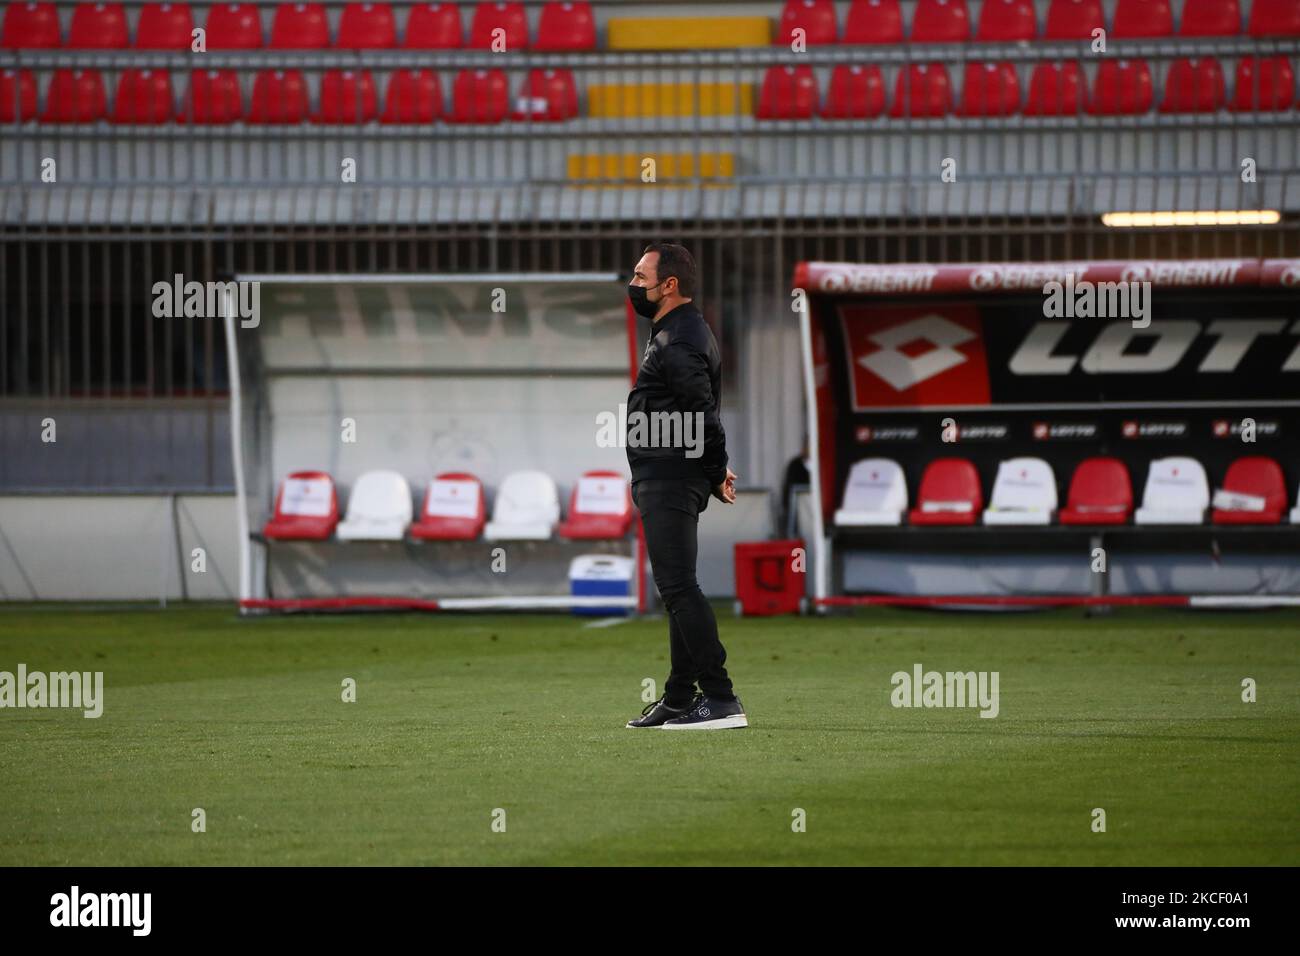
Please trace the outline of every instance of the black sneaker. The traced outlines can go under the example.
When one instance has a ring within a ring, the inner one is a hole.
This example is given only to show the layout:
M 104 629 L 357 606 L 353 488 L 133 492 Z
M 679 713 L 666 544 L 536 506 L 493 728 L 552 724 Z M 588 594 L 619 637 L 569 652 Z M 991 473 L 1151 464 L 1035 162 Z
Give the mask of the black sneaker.
M 659 727 L 669 720 L 686 714 L 691 710 L 690 706 L 675 708 L 667 705 L 661 697 L 660 699 L 649 704 L 642 710 L 642 716 L 627 722 L 626 727 L 631 728 L 648 728 Z
M 661 729 L 674 730 L 692 730 L 742 728 L 749 726 L 740 699 L 727 701 L 704 697 L 699 697 L 694 708 L 684 715 L 664 722 Z

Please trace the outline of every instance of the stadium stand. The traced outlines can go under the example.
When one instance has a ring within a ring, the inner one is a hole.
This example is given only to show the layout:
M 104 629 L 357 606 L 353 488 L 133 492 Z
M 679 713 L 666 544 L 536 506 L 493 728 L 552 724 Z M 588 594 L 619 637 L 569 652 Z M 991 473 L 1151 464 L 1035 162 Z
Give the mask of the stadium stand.
M 475 540 L 482 534 L 486 520 L 485 494 L 481 481 L 471 473 L 447 472 L 438 475 L 428 483 L 419 520 L 412 524 L 409 530 L 411 538 L 428 541 Z
M 346 516 L 337 526 L 336 535 L 339 541 L 401 541 L 412 520 L 412 498 L 409 484 L 404 476 L 394 471 L 377 470 L 363 473 L 354 484 L 349 495 Z

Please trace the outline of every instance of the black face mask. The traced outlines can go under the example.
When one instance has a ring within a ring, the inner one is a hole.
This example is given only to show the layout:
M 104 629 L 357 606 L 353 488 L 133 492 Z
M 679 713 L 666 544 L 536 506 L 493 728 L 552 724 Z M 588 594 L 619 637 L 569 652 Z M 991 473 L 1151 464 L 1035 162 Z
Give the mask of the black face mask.
M 656 286 L 644 287 L 633 285 L 628 285 L 628 295 L 634 310 L 639 315 L 646 318 L 653 318 L 658 310 L 660 303 L 649 301 L 647 295 L 650 288 L 656 288 L 664 283 L 660 282 Z

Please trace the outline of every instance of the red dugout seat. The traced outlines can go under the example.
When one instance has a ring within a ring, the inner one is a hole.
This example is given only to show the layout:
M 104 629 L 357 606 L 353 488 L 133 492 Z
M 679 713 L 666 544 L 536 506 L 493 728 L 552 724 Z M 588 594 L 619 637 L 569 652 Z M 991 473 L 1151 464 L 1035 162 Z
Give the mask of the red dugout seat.
M 1199 60 L 1180 59 L 1171 64 L 1165 85 L 1165 94 L 1159 109 L 1165 113 L 1184 113 L 1215 112 L 1225 104 L 1225 86 L 1223 72 L 1218 60 L 1212 57 L 1206 57 Z
M 571 540 L 614 539 L 624 538 L 630 528 L 633 516 L 627 479 L 618 471 L 589 471 L 580 478 L 571 494 L 568 516 L 558 527 L 560 537 Z
M 1119 525 L 1127 523 L 1133 510 L 1133 496 L 1129 472 L 1124 463 L 1118 459 L 1109 457 L 1095 457 L 1081 462 L 1074 472 L 1069 489 L 1066 507 L 1059 512 L 1060 523 L 1064 525 Z
M 106 95 L 102 75 L 96 70 L 73 70 L 64 68 L 54 72 L 47 90 L 45 110 L 41 117 L 42 122 L 53 123 L 88 123 L 103 119 L 106 113 Z
M 414 6 L 410 9 L 402 46 L 408 49 L 455 49 L 463 46 L 463 35 L 459 9 L 455 3 L 427 3 Z
M 486 501 L 482 484 L 476 476 L 466 473 L 442 473 L 428 483 L 420 518 L 408 529 L 411 537 L 421 540 L 475 540 L 481 536 L 486 520 Z
M 168 122 L 173 118 L 175 105 L 169 70 L 127 69 L 119 77 L 111 122 L 119 124 L 160 124 Z
M 567 69 L 531 70 L 518 97 L 517 108 L 510 118 L 517 120 L 556 122 L 570 119 L 578 116 L 578 101 L 576 83 L 572 71 Z
M 971 525 L 976 523 L 983 510 L 983 498 L 978 474 L 973 464 L 967 460 L 958 458 L 942 458 L 930 462 L 923 474 L 916 500 L 916 506 L 909 512 L 909 523 L 916 525 Z
M 477 124 L 499 123 L 505 119 L 509 109 L 507 79 L 504 70 L 467 70 L 460 71 L 454 82 L 452 112 L 449 121 L 454 123 Z
M 1185 0 L 1179 32 L 1180 36 L 1230 36 L 1239 34 L 1241 30 L 1241 16 L 1238 0 Z
M 1252 0 L 1247 33 L 1253 36 L 1300 36 L 1300 4 L 1293 0 Z
M 1248 456 L 1236 460 L 1230 465 L 1224 478 L 1222 491 L 1216 494 L 1213 501 L 1212 522 L 1218 524 L 1275 524 L 1281 522 L 1288 501 L 1282 469 L 1274 459 L 1263 456 Z
M 969 117 L 1004 116 L 1015 114 L 1021 107 L 1021 94 L 1018 77 L 1015 67 L 1011 62 L 989 63 L 968 63 L 965 70 L 960 110 L 961 115 Z
M 1283 111 L 1290 108 L 1294 99 L 1294 73 L 1289 59 L 1284 56 L 1262 58 L 1245 57 L 1239 62 L 1236 74 L 1235 91 L 1231 106 L 1232 110 L 1241 112 L 1262 111 Z
M 242 96 L 238 74 L 233 69 L 220 70 L 193 70 L 190 77 L 190 83 L 178 121 L 206 125 L 228 124 L 240 120 L 243 115 Z
M 280 71 L 267 70 L 259 73 L 255 79 L 247 119 L 250 124 L 297 124 L 303 122 L 308 114 L 308 99 L 307 88 L 301 71 L 296 70 Z
M 1099 65 L 1092 96 L 1087 110 L 1094 115 L 1121 115 L 1147 113 L 1153 106 L 1153 85 L 1149 67 L 1145 60 L 1113 60 L 1107 59 Z
M 1077 62 L 1039 63 L 1032 73 L 1024 114 L 1030 116 L 1076 115 L 1086 106 L 1086 94 L 1082 71 Z
M 321 82 L 320 107 L 313 121 L 323 124 L 367 123 L 376 119 L 378 115 L 378 96 L 372 76 L 368 70 L 328 70 L 323 74 Z
M 264 537 L 273 540 L 326 540 L 332 535 L 339 521 L 338 499 L 334 482 L 329 474 L 321 471 L 299 471 L 290 474 L 282 483 L 277 495 L 272 516 L 263 529 Z

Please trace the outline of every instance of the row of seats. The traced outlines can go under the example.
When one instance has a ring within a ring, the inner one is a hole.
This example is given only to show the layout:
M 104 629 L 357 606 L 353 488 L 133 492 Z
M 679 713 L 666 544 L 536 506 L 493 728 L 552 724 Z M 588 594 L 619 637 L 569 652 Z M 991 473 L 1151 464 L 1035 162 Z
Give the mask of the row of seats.
M 524 3 L 484 2 L 475 7 L 466 44 L 459 7 L 454 3 L 413 3 L 400 41 L 393 7 L 387 3 L 345 3 L 336 37 L 332 40 L 324 3 L 283 3 L 276 6 L 268 39 L 270 49 L 374 49 L 391 48 L 420 49 L 493 48 L 494 31 L 500 30 L 507 50 L 578 51 L 596 48 L 595 22 L 589 2 L 549 2 L 542 5 L 536 37 L 530 39 Z M 189 3 L 147 3 L 142 6 L 132 43 L 125 6 L 121 3 L 77 3 L 65 43 L 55 2 L 10 2 L 6 9 L 0 47 L 21 49 L 64 48 L 87 49 L 190 49 L 196 21 Z M 205 27 L 207 50 L 262 49 L 265 41 L 260 7 L 255 3 L 226 3 L 209 5 Z
M 1145 59 L 1101 60 L 1090 91 L 1078 62 L 1040 63 L 1033 68 L 1027 97 L 1023 97 L 1016 65 L 1009 62 L 967 63 L 960 100 L 956 104 L 948 70 L 943 63 L 914 64 L 898 71 L 889 115 L 893 117 L 1004 116 L 1020 113 L 1030 116 L 1145 114 L 1156 102 L 1151 70 Z M 1246 57 L 1238 62 L 1233 96 L 1227 97 L 1223 69 L 1216 58 L 1178 59 L 1170 64 L 1158 110 L 1163 113 L 1204 113 L 1226 108 L 1241 112 L 1280 111 L 1290 109 L 1295 99 L 1294 71 L 1288 57 Z M 886 110 L 885 82 L 880 67 L 873 65 L 841 65 L 834 68 L 824 102 L 811 66 L 772 66 L 765 75 L 756 112 L 759 119 L 806 119 L 818 115 L 828 119 L 876 118 Z
M 567 540 L 623 539 L 630 529 L 633 515 L 626 479 L 616 471 L 585 472 L 572 489 L 568 517 L 561 522 L 558 491 L 553 478 L 539 471 L 522 471 L 507 476 L 497 490 L 492 519 L 487 521 L 485 492 L 481 481 L 472 474 L 453 472 L 439 474 L 428 482 L 419 518 L 413 520 L 412 492 L 403 474 L 380 469 L 362 474 L 351 489 L 345 518 L 340 520 L 337 488 L 329 473 L 318 471 L 297 471 L 285 477 L 278 490 L 272 515 L 262 531 L 268 540 L 396 541 L 409 537 L 427 541 L 472 541 L 549 540 L 555 533 Z
M 267 70 L 256 74 L 246 108 L 239 74 L 232 70 L 192 70 L 186 92 L 178 108 L 169 70 L 125 69 L 118 79 L 111 111 L 103 77 L 98 70 L 54 70 L 46 91 L 44 110 L 38 109 L 37 82 L 31 70 L 0 72 L 0 123 L 37 119 L 46 123 L 87 123 L 107 119 L 118 124 L 158 124 L 172 121 L 205 124 L 251 123 L 298 124 L 308 120 L 321 123 L 429 123 L 440 120 L 452 123 L 499 123 L 507 119 L 555 122 L 573 118 L 578 112 L 576 87 L 571 71 L 534 70 L 526 77 L 514 107 L 510 107 L 506 74 L 501 70 L 463 70 L 454 79 L 450 111 L 446 106 L 440 78 L 433 70 L 395 70 L 389 77 L 382 112 L 376 83 L 369 71 L 331 70 L 322 73 L 318 108 L 313 112 L 306 78 L 300 70 Z
M 1275 524 L 1283 522 L 1287 499 L 1283 473 L 1277 462 L 1265 456 L 1247 456 L 1234 461 L 1226 471 L 1222 487 L 1211 497 L 1204 467 L 1191 457 L 1169 457 L 1151 461 L 1141 506 L 1134 512 L 1131 482 L 1126 464 L 1113 457 L 1091 457 L 1078 465 L 1071 480 L 1066 507 L 1058 512 L 1061 525 L 1107 526 L 1127 524 L 1131 518 L 1136 525 L 1198 525 L 1204 523 L 1206 510 L 1212 506 L 1212 524 Z M 910 525 L 974 525 L 981 516 L 985 525 L 1049 525 L 1058 505 L 1056 481 L 1051 465 L 1038 457 L 1018 457 L 1000 462 L 986 510 L 976 467 L 967 459 L 945 458 L 929 462 L 922 476 L 915 506 L 909 510 L 907 489 L 902 468 L 893 459 L 871 458 L 856 462 L 848 476 L 841 508 L 835 513 L 834 524 L 840 528 L 901 525 L 905 514 Z M 1300 524 L 1300 499 L 1290 513 L 1290 524 Z
M 171 121 L 216 124 L 237 122 L 295 124 L 310 120 L 323 123 L 499 123 L 505 120 L 561 122 L 579 115 L 578 91 L 572 70 L 536 69 L 528 73 L 511 109 L 507 76 L 504 70 L 463 70 L 455 76 L 448 110 L 439 76 L 433 69 L 392 71 L 381 111 L 377 85 L 369 70 L 327 70 L 322 75 L 318 109 L 313 113 L 305 74 L 298 70 L 268 70 L 256 73 L 246 110 L 240 75 L 234 70 L 192 70 L 188 88 L 178 109 L 169 70 L 125 69 L 119 77 L 111 111 L 103 75 L 97 70 L 53 70 L 46 90 L 44 111 L 38 108 L 37 78 L 30 70 L 0 72 L 0 122 L 87 123 L 105 119 L 124 124 L 157 124 Z M 1086 97 L 1078 64 L 1039 64 L 1034 71 L 1028 99 L 1022 103 L 1016 69 L 1009 63 L 969 63 L 957 115 L 975 117 L 1012 115 L 1046 116 L 1074 114 L 1084 110 L 1093 115 L 1129 115 L 1149 112 L 1155 99 L 1150 72 L 1144 60 L 1102 62 L 1091 94 Z M 1234 96 L 1226 101 L 1222 68 L 1214 58 L 1175 61 L 1171 66 L 1159 110 L 1164 113 L 1214 112 L 1224 107 L 1243 112 L 1288 110 L 1295 101 L 1293 68 L 1286 57 L 1244 58 L 1239 62 Z M 874 119 L 886 111 L 885 86 L 879 66 L 836 66 L 823 104 L 811 67 L 774 67 L 765 75 L 756 112 L 759 119 Z M 947 69 L 941 64 L 917 64 L 899 72 L 889 116 L 931 118 L 953 113 L 953 95 Z
M 966 0 L 917 0 L 910 30 L 905 32 L 900 0 L 855 0 L 849 7 L 843 33 L 839 32 L 833 0 L 788 0 L 783 10 L 775 44 L 790 44 L 796 29 L 803 29 L 807 44 L 897 44 L 909 39 L 913 42 L 1016 41 L 1090 39 L 1094 28 L 1107 29 L 1111 38 L 1230 36 L 1241 33 L 1242 19 L 1238 0 L 1184 0 L 1178 30 L 1174 27 L 1174 5 L 1168 0 L 1117 0 L 1113 22 L 1106 19 L 1101 0 L 1051 0 L 1041 34 L 1032 0 L 984 0 L 974 33 Z M 1300 35 L 1300 5 L 1293 0 L 1252 0 L 1246 31 L 1253 36 Z

